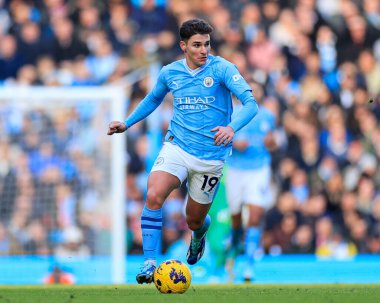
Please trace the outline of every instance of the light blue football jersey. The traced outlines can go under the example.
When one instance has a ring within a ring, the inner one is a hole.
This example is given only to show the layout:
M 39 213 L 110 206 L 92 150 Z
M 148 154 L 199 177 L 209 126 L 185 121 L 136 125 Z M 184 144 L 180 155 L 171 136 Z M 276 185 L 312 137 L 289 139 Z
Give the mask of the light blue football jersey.
M 185 151 L 201 159 L 210 160 L 225 160 L 230 153 L 232 145 L 224 146 L 218 146 L 214 145 L 214 133 L 210 130 L 217 126 L 227 126 L 230 122 L 233 109 L 232 106 L 232 93 L 239 98 L 245 91 L 251 91 L 251 88 L 239 72 L 235 65 L 218 56 L 209 55 L 206 64 L 192 71 L 187 65 L 185 59 L 176 61 L 162 68 L 159 75 L 158 80 L 151 93 L 158 99 L 164 98 L 166 94 L 170 91 L 174 98 L 173 103 L 174 113 L 165 140 L 178 145 Z
M 264 139 L 267 134 L 275 129 L 275 115 L 266 108 L 261 106 L 257 115 L 235 135 L 235 140 L 245 140 L 249 142 L 248 146 L 244 151 L 240 151 L 234 148 L 233 149 L 231 157 L 228 158 L 227 162 L 228 166 L 236 169 L 247 170 L 260 168 L 271 163 L 271 155 L 264 143 Z M 235 109 L 235 113 L 238 113 L 239 109 Z

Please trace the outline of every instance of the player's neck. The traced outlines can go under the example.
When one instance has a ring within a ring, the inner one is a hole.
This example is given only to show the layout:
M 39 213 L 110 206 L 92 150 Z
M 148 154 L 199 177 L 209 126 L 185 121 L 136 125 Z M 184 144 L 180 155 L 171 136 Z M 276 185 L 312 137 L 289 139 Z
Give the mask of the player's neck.
M 187 66 L 189 70 L 194 71 L 195 71 L 203 66 L 202 64 L 202 66 L 198 66 L 190 62 L 186 59 L 185 60 L 186 66 Z
M 206 63 L 200 66 L 198 66 L 193 63 L 186 58 L 185 58 L 183 62 L 188 71 L 192 74 L 194 74 L 198 72 L 207 66 L 210 61 L 210 58 L 207 59 Z

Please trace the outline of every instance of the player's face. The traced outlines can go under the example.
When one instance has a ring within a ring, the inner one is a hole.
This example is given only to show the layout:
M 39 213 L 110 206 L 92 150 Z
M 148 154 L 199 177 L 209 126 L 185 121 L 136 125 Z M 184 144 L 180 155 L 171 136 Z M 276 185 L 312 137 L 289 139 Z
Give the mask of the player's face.
M 205 64 L 207 60 L 211 48 L 210 43 L 210 34 L 196 34 L 191 37 L 187 42 L 181 41 L 180 45 L 185 54 L 186 61 L 188 65 L 191 69 L 195 69 Z

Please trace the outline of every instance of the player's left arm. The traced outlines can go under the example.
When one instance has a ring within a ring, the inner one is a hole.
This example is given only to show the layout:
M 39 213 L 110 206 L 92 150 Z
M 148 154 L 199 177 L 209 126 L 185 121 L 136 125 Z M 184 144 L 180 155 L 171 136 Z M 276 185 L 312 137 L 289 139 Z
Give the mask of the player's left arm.
M 233 141 L 233 145 L 234 149 L 239 150 L 237 151 L 243 152 L 249 147 L 250 143 L 250 136 L 249 132 L 247 128 L 242 128 L 238 133 L 234 135 Z M 239 108 L 235 108 L 234 111 L 232 118 L 234 118 L 239 111 L 242 107 L 239 106 Z
M 211 132 L 216 132 L 214 136 L 214 140 L 216 145 L 224 144 L 226 146 L 233 140 L 234 134 L 251 121 L 256 115 L 258 111 L 258 106 L 256 100 L 252 94 L 251 88 L 245 80 L 240 74 L 236 66 L 232 64 L 227 64 L 224 76 L 224 82 L 226 86 L 240 101 L 243 105 L 243 107 L 240 111 L 234 118 L 227 126 L 218 126 L 212 129 Z
M 239 131 L 239 130 L 247 124 L 255 117 L 258 112 L 258 106 L 256 100 L 252 94 L 251 90 L 245 90 L 241 95 L 237 95 L 238 99 L 242 102 L 243 106 L 241 110 L 239 112 L 232 120 L 229 124 L 228 126 L 229 126 L 234 129 L 235 132 Z

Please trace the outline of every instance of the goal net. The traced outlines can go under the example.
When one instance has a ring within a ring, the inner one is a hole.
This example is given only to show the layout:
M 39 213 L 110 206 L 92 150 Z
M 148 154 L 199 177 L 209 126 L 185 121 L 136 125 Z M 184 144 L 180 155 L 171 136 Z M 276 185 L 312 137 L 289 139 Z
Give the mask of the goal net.
M 42 88 L 10 87 L 0 88 L 0 266 L 1 270 L 0 284 L 28 284 L 49 283 L 50 279 L 67 278 L 69 282 L 92 284 L 101 283 L 125 283 L 125 218 L 124 213 L 125 181 L 125 136 L 107 136 L 108 123 L 112 120 L 123 120 L 125 116 L 125 90 L 118 86 L 106 87 Z

